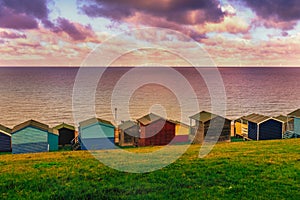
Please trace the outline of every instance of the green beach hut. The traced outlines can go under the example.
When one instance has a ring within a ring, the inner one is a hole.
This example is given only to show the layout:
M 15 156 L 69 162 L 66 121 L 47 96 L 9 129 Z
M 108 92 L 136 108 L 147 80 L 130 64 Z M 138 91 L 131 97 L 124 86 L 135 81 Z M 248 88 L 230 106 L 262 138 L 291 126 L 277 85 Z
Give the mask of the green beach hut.
M 34 120 L 30 120 L 25 122 L 14 127 L 12 131 L 12 153 L 14 154 L 31 153 L 43 152 L 54 151 L 58 150 L 58 131 L 54 129 L 50 129 L 48 125 L 39 122 Z

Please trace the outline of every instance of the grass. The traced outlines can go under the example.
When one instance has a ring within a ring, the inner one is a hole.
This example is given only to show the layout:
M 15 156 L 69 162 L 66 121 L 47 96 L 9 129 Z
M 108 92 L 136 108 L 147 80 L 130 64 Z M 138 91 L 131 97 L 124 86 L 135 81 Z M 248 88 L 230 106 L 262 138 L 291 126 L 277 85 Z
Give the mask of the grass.
M 0 155 L 0 199 L 129 199 L 257 199 L 300 199 L 300 140 L 292 139 L 290 140 L 225 143 L 216 145 L 212 152 L 204 159 L 198 159 L 200 145 L 192 145 L 182 157 L 172 164 L 158 171 L 147 173 L 135 174 L 120 172 L 103 165 L 90 154 L 84 151 L 70 152 L 60 152 L 19 155 Z M 156 147 L 128 149 L 139 153 L 153 151 Z
M 243 142 L 245 140 L 243 138 L 231 137 L 231 142 Z

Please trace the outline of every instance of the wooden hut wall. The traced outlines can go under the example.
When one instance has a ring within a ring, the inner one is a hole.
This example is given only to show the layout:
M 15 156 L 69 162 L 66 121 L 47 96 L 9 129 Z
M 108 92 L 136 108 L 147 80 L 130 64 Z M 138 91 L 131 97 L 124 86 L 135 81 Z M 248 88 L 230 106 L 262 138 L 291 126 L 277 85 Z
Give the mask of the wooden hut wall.
M 58 144 L 59 136 L 53 133 L 48 132 L 48 137 L 49 151 L 57 151 L 58 149 Z
M 11 150 L 11 135 L 4 133 L 0 132 L 0 152 L 10 152 Z
M 141 137 L 139 140 L 138 145 L 141 146 L 153 146 L 166 145 L 170 143 L 173 139 L 175 136 L 175 124 L 168 121 L 163 120 L 165 119 L 160 119 L 146 126 L 142 125 L 141 126 Z
M 81 149 L 84 150 L 94 150 L 107 149 L 111 149 L 115 148 L 114 141 L 114 127 L 104 124 L 100 123 L 96 123 L 85 127 L 80 127 L 79 140 L 81 144 Z
M 206 122 L 204 125 L 204 136 L 206 136 L 208 131 L 208 130 L 212 132 L 210 133 L 215 133 L 215 132 L 220 130 L 220 126 L 221 128 L 222 126 L 221 133 L 218 140 L 219 142 L 226 141 L 230 141 L 231 133 L 231 121 L 221 117 L 216 117 L 211 120 Z M 215 130 L 217 131 L 214 131 Z
M 235 129 L 235 136 L 244 136 L 248 134 L 248 126 L 247 122 L 243 121 L 235 121 L 234 127 Z
M 27 127 L 25 128 L 20 130 L 12 134 L 12 154 L 28 153 L 43 152 L 47 152 L 49 148 L 48 145 L 48 132 L 46 131 L 31 127 Z
M 259 125 L 259 140 L 267 140 L 278 139 L 282 139 L 283 133 L 282 134 L 283 128 L 283 123 L 273 119 L 271 119 L 264 122 Z
M 296 118 L 295 116 L 294 121 L 294 132 L 298 134 L 300 134 L 300 118 Z
M 185 143 L 189 141 L 189 126 L 188 126 L 184 124 L 176 124 L 175 131 L 175 137 L 172 142 L 173 143 Z
M 257 133 L 257 124 L 252 122 L 248 122 L 248 138 L 252 139 L 253 140 L 258 140 Z
M 124 130 L 120 130 L 119 138 L 119 145 L 122 146 L 136 146 L 138 143 L 138 137 L 134 137 L 139 135 L 139 128 L 138 126 L 134 126 Z
M 204 140 L 204 124 L 202 122 L 196 121 L 196 122 L 195 126 L 190 127 L 190 133 L 189 140 L 194 144 L 202 144 Z
M 235 135 L 243 136 L 241 135 L 243 135 L 242 130 L 242 123 L 240 121 L 236 121 L 235 124 Z

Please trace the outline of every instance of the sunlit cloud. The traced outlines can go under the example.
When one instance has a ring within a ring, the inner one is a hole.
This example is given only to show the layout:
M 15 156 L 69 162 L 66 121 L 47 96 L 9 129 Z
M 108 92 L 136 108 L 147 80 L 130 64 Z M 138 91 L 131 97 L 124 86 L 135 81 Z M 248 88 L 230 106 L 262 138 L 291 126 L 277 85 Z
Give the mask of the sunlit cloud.
M 136 28 L 155 27 L 170 29 L 180 32 L 192 38 L 208 51 L 219 66 L 248 66 L 253 65 L 257 66 L 300 65 L 299 37 L 300 3 L 296 0 L 287 1 L 277 0 L 270 1 L 234 0 L 177 0 L 173 1 L 167 0 L 142 1 L 138 0 L 75 0 L 71 1 L 45 0 L 0 0 L 0 66 L 12 65 L 47 66 L 51 65 L 60 66 L 78 66 L 95 47 L 116 34 Z M 125 65 L 132 59 L 144 59 L 140 51 L 126 56 L 121 63 Z M 161 57 L 167 58 L 166 53 L 148 52 L 152 62 L 157 63 Z M 112 46 L 111 51 L 116 50 L 119 46 Z M 175 65 L 185 64 L 174 60 Z M 172 64 L 173 56 L 167 57 Z M 181 42 L 175 44 L 180 49 Z M 125 45 L 126 41 L 119 45 Z

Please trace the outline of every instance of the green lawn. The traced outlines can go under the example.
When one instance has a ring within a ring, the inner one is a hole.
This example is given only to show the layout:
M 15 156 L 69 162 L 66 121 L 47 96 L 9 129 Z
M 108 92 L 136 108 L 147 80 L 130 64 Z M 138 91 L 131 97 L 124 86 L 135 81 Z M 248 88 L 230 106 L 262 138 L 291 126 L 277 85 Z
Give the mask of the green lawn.
M 205 159 L 198 159 L 200 145 L 194 145 L 176 162 L 158 171 L 140 174 L 135 174 L 120 172 L 106 167 L 87 152 L 82 151 L 74 152 L 64 152 L 18 155 L 0 155 L 0 199 L 130 199 L 300 199 L 300 139 L 290 139 L 292 140 L 224 143 L 216 145 L 213 151 Z M 128 151 L 146 152 L 155 150 L 157 147 L 136 149 L 129 149 Z

